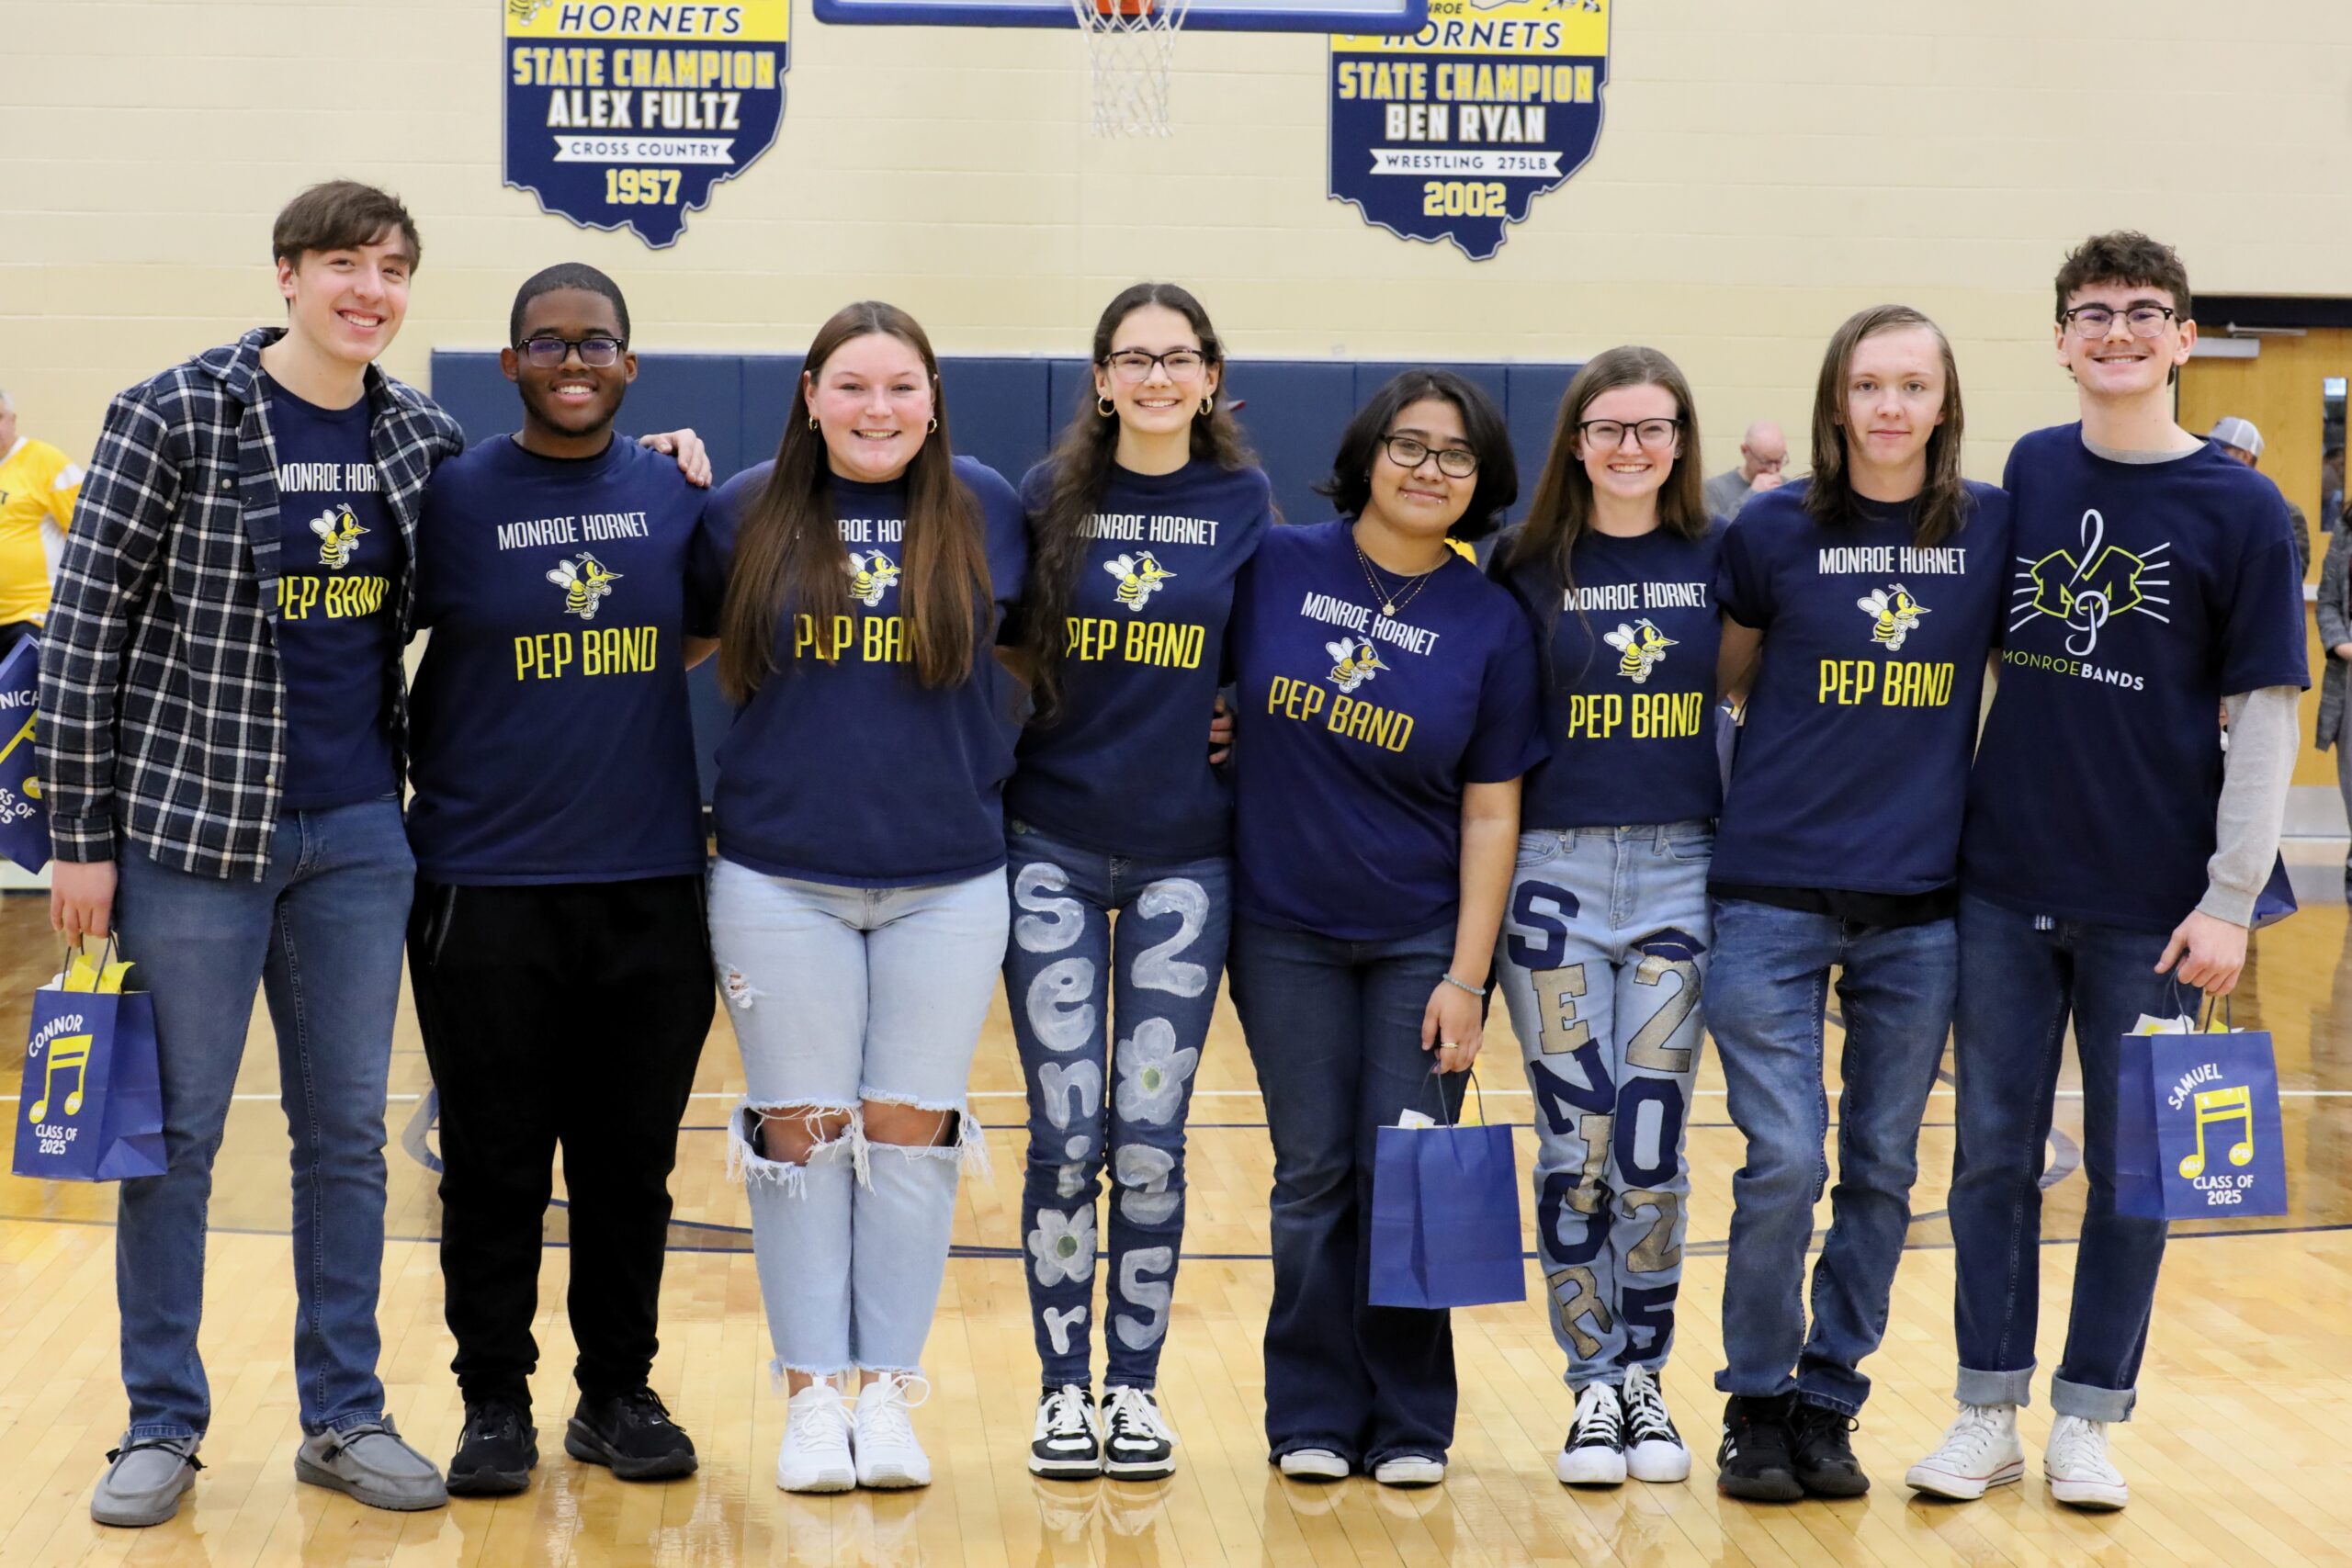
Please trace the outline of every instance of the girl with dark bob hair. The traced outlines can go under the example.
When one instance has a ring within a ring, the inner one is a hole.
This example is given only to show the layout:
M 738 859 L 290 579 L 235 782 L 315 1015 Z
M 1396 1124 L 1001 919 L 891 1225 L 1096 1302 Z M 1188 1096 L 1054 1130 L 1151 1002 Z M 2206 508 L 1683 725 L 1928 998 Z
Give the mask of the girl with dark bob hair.
M 1502 418 L 1483 390 L 1446 371 L 1416 368 L 1391 380 L 1351 423 L 1324 491 L 1341 510 L 1332 521 L 1272 529 L 1241 581 L 1227 656 L 1238 682 L 1234 923 L 1228 959 L 1234 998 L 1261 1086 L 1276 1161 L 1271 1218 L 1275 1285 L 1265 1337 L 1266 1417 L 1271 1456 L 1292 1478 L 1335 1481 L 1360 1470 L 1387 1486 L 1431 1485 L 1442 1479 L 1457 1398 L 1448 1314 L 1368 1304 L 1366 1280 L 1375 1131 L 1410 1108 L 1453 1115 L 1482 1037 L 1487 986 L 1516 846 L 1521 777 L 1543 756 L 1533 637 L 1510 595 L 1451 546 L 1492 532 L 1516 491 L 1514 459 Z

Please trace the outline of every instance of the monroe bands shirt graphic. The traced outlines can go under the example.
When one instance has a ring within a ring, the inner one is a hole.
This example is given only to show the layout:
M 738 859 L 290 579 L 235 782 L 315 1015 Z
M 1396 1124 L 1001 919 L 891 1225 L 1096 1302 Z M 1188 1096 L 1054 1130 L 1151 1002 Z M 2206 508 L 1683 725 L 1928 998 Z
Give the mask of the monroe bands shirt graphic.
M 265 408 L 277 460 L 280 545 L 274 629 L 286 695 L 287 754 L 280 795 L 280 810 L 325 809 L 386 795 L 396 788 L 389 715 L 397 651 L 391 604 L 404 553 L 399 527 L 382 496 L 370 443 L 370 405 L 365 398 L 342 410 L 322 410 L 265 378 Z
M 418 623 L 430 632 L 413 699 L 411 838 L 423 876 L 458 885 L 609 881 L 695 873 L 703 863 L 698 791 L 684 662 L 684 637 L 714 633 L 721 582 L 701 521 L 707 493 L 687 484 L 671 459 L 618 436 L 596 457 L 566 460 L 534 455 L 504 436 L 476 445 L 435 473 L 418 531 Z
M 1206 731 L 1218 686 L 1237 577 L 1258 549 L 1273 514 L 1269 483 L 1256 468 L 1228 470 L 1195 461 L 1170 475 L 1147 476 L 1114 467 L 1099 507 L 1082 530 L 1091 542 L 1080 567 L 1066 625 L 1058 709 L 1023 731 L 1005 800 L 1010 813 L 1056 837 L 1101 852 L 1177 861 L 1224 852 L 1230 841 L 1229 794 L 1208 764 Z M 1023 480 L 1024 503 L 1033 516 L 1043 508 L 1053 471 L 1040 464 Z
M 2009 502 L 2003 491 L 1971 482 L 1961 532 L 1935 547 L 1917 547 L 1915 507 L 1860 501 L 1852 525 L 1827 528 L 1805 513 L 1801 481 L 1752 497 L 1724 532 L 1717 592 L 1726 615 L 1763 634 L 1762 664 L 1747 709 L 1721 818 L 1713 877 L 1721 884 L 1905 895 L 1935 891 L 1954 880 L 1968 764 L 1986 660 L 2008 585 Z
M 1999 654 L 2002 677 L 1972 774 L 1964 858 L 1965 890 L 2018 909 L 2151 931 L 2172 929 L 2203 897 L 2223 767 L 2216 713 L 2223 696 L 2269 687 L 2308 685 L 2304 606 L 2284 501 L 2273 482 L 2208 446 L 2167 462 L 2128 463 L 2094 455 L 2073 424 L 2030 433 L 2013 447 L 2004 482 L 2018 506 Z

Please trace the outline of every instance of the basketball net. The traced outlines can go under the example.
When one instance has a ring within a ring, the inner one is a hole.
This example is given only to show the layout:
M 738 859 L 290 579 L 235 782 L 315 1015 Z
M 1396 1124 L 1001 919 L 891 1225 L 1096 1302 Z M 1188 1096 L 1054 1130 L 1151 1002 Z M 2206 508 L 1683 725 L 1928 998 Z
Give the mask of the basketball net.
M 1175 39 L 1182 26 L 1192 0 L 1070 0 L 1089 51 L 1092 90 L 1093 129 L 1097 136 L 1170 135 L 1170 72 Z

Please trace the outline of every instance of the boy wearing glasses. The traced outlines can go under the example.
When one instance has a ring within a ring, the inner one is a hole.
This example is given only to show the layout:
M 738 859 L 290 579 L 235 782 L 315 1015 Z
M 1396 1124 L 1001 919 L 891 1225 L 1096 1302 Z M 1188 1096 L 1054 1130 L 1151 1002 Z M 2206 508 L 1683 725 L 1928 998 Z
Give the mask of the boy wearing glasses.
M 2175 422 L 2170 387 L 2196 339 L 2186 269 L 2172 249 L 2134 231 L 2094 236 L 2068 256 L 2056 279 L 2056 355 L 2078 384 L 2081 423 L 2026 434 L 2012 450 L 2004 483 L 2016 503 L 2012 589 L 1998 656 L 2002 678 L 1974 763 L 1963 846 L 1955 1044 L 1958 1135 L 1949 1213 L 1956 1248 L 1960 1415 L 1939 1450 L 1908 1472 L 1914 1489 L 1967 1499 L 2023 1474 L 2016 1411 L 2028 1401 L 2035 1362 L 2042 1155 L 2070 1018 L 2081 1061 L 2086 1194 L 2065 1348 L 2050 1386 L 2055 1419 L 2044 1461 L 2052 1497 L 2079 1508 L 2122 1508 L 2129 1488 L 2108 1453 L 2108 1426 L 2130 1418 L 2165 1237 L 2164 1222 L 2118 1215 L 2114 1203 L 2119 1041 L 2143 1014 L 2168 1019 L 2236 986 L 2256 898 L 2273 864 L 2295 749 L 2297 693 L 2308 683 L 2300 580 L 2278 490 Z M 2214 717 L 2226 702 L 2231 741 L 2223 752 Z
M 419 871 L 407 948 L 420 1024 L 438 1093 L 445 1303 L 466 1419 L 447 1485 L 464 1496 L 521 1492 L 537 1459 L 530 1392 L 542 1226 L 560 1147 L 570 1203 L 570 1307 L 581 1396 L 563 1443 L 568 1453 L 635 1481 L 685 1476 L 696 1469 L 695 1449 L 650 1387 L 677 1132 L 715 1003 L 700 879 L 705 861 L 685 669 L 711 649 L 720 583 L 700 525 L 704 499 L 668 458 L 615 435 L 613 424 L 637 368 L 622 293 L 596 268 L 565 264 L 537 273 L 517 292 L 501 367 L 521 394 L 520 432 L 478 444 L 434 476 L 420 523 L 417 626 L 432 631 L 415 684 L 411 834 Z

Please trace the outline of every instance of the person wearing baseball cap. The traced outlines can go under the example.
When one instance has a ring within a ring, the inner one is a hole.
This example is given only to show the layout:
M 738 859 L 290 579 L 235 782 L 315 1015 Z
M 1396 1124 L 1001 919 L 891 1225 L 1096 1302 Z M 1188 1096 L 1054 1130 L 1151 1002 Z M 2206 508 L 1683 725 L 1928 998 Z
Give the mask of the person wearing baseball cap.
M 2207 437 L 2227 456 L 2250 468 L 2257 468 L 2264 444 L 2261 433 L 2252 422 L 2242 417 L 2227 416 L 2217 420 Z M 2310 530 L 2306 515 L 2290 498 L 2287 502 L 2300 573 L 2307 575 L 2311 550 Z

